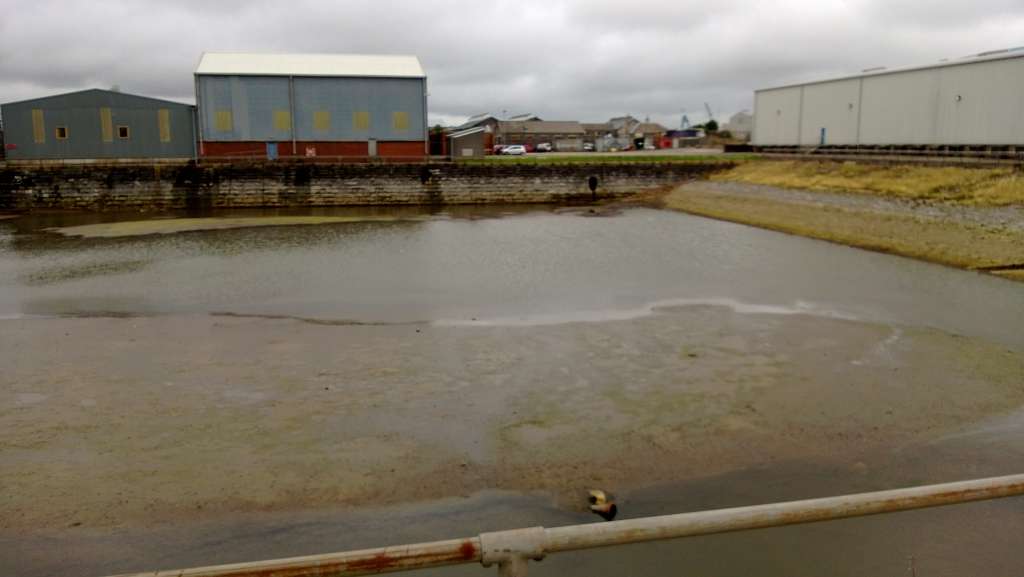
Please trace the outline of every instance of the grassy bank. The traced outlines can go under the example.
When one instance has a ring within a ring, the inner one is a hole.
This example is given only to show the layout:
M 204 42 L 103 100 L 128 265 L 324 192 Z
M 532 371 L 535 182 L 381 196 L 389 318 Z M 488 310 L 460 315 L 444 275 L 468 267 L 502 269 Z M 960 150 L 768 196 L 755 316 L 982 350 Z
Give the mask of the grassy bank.
M 697 183 L 680 186 L 663 199 L 666 207 L 690 213 L 892 254 L 896 254 L 967 269 L 986 270 L 1015 265 L 1024 262 L 1024 234 L 1018 231 L 993 229 L 960 222 L 916 218 L 910 215 L 809 204 L 772 196 L 758 197 L 734 194 L 717 189 L 714 183 Z M 993 270 L 1002 277 L 1024 280 L 1018 271 Z
M 909 199 L 936 200 L 965 204 L 999 206 L 1024 202 L 1024 174 L 1012 168 L 979 168 L 861 164 L 850 162 L 765 161 L 741 163 L 731 170 L 715 175 L 712 179 L 808 190 L 851 192 Z

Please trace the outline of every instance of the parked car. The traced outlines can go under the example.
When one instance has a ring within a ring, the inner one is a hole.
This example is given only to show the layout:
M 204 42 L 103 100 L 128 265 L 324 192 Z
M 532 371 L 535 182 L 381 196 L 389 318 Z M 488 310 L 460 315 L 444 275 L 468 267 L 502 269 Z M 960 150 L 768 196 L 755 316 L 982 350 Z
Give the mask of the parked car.
M 505 155 L 525 155 L 527 151 L 524 145 L 506 145 L 501 149 L 500 154 Z
M 539 143 L 535 146 L 535 152 L 552 152 L 553 150 L 552 144 L 547 142 Z
M 492 154 L 501 154 L 503 149 L 508 145 L 502 144 L 498 144 L 493 146 L 492 150 Z
M 592 152 L 596 149 L 595 148 L 593 143 L 586 142 L 588 143 L 583 143 L 582 150 L 585 152 Z
M 646 150 L 656 150 L 656 147 L 652 144 L 645 144 L 643 149 Z

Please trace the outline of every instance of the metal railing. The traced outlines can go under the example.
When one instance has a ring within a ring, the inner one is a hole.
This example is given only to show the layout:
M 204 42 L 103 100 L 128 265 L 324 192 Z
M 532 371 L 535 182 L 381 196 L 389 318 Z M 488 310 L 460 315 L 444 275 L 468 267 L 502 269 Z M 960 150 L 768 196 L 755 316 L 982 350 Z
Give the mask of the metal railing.
M 519 577 L 526 576 L 528 561 L 542 559 L 549 554 L 601 547 L 840 519 L 1024 495 L 1024 477 L 1016 475 L 910 488 L 797 501 L 553 528 L 537 527 L 489 533 L 462 539 L 293 558 L 119 576 L 124 577 L 335 577 L 375 574 L 480 562 L 485 568 L 497 564 L 500 576 Z

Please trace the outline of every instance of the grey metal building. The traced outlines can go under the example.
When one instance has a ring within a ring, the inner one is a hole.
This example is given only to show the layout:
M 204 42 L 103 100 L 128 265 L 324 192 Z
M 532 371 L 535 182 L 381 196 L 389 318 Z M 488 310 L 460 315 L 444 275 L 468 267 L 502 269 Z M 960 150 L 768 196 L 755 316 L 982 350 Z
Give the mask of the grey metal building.
M 498 121 L 495 134 L 496 144 L 519 144 L 533 146 L 539 143 L 551 143 L 555 151 L 581 151 L 586 132 L 578 121 Z
M 98 88 L 0 105 L 4 126 L 5 150 L 8 161 L 28 160 L 160 159 L 192 159 L 195 153 L 194 106 L 146 97 L 99 89 Z
M 924 66 L 896 69 L 871 69 L 857 75 L 755 91 L 754 126 L 752 144 L 760 146 L 1017 146 L 1024 145 L 1024 49 L 1012 49 L 986 53 Z
M 200 149 L 203 156 L 363 156 L 422 157 L 428 153 L 426 97 L 426 78 L 418 59 L 412 56 L 325 54 L 260 54 L 204 53 L 195 73 L 197 100 L 200 110 Z

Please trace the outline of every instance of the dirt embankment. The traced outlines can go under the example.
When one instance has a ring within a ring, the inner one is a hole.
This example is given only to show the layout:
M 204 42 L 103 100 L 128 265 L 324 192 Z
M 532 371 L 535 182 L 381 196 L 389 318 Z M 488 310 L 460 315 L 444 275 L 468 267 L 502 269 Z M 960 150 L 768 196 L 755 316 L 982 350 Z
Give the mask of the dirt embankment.
M 871 166 L 844 163 L 756 162 L 742 165 L 704 181 L 678 187 L 663 198 L 665 206 L 677 210 L 939 263 L 964 268 L 989 272 L 1024 281 L 1024 178 L 1010 169 L 975 169 L 940 167 Z

